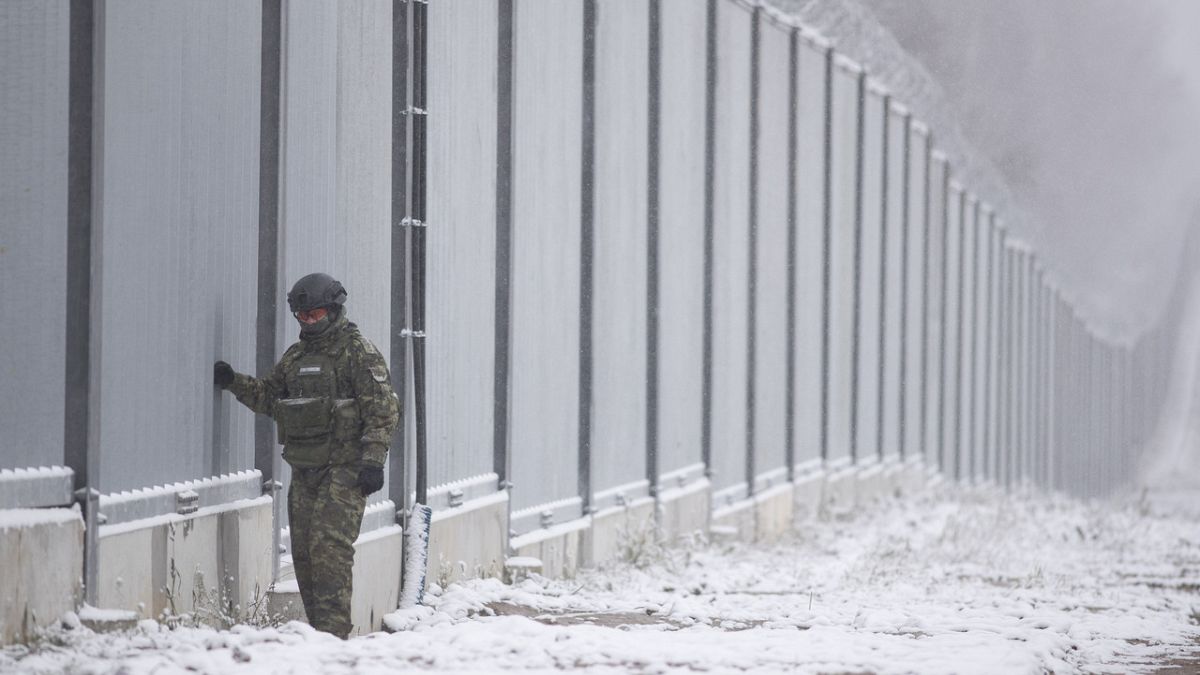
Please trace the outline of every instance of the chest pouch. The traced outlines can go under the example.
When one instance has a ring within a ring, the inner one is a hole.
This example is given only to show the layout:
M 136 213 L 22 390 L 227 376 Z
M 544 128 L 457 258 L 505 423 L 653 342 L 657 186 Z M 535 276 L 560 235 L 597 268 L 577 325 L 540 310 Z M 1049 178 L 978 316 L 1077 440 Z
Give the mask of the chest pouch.
M 292 398 L 282 399 L 277 403 L 275 416 L 280 438 L 284 445 L 283 457 L 292 466 L 298 468 L 315 468 L 324 466 L 329 462 L 335 439 L 334 433 L 336 392 L 336 373 L 331 359 L 319 355 L 302 358 L 288 375 L 288 391 L 297 395 Z

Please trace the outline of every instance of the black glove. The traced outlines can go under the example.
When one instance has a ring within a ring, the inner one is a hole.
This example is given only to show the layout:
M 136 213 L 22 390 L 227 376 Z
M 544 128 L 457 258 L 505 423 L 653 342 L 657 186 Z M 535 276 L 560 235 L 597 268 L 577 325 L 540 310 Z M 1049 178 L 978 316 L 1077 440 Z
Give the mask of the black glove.
M 364 496 L 372 494 L 380 490 L 384 484 L 384 473 L 382 467 L 368 465 L 361 468 L 358 476 L 356 485 L 361 489 Z
M 234 382 L 235 372 L 229 364 L 223 361 L 217 361 L 214 365 L 214 384 L 222 389 L 226 389 Z

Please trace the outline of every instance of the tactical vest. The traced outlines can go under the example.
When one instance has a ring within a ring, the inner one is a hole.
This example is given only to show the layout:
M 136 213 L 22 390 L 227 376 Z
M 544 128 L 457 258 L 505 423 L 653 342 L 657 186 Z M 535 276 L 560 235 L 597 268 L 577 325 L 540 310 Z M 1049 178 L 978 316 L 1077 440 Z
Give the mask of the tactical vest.
M 329 463 L 334 451 L 338 446 L 353 442 L 361 436 L 361 421 L 355 399 L 339 397 L 338 376 L 333 358 L 323 353 L 303 355 L 287 368 L 286 381 L 290 398 L 278 400 L 275 417 L 280 442 L 284 445 L 283 457 L 293 468 L 306 469 L 323 467 Z

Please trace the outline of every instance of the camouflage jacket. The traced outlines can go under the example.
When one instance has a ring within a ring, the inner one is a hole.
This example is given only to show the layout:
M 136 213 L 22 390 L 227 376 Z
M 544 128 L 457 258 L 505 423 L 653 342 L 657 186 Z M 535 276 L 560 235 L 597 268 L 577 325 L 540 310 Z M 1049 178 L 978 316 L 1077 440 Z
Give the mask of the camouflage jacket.
M 260 378 L 238 373 L 229 388 L 239 401 L 257 413 L 269 415 L 279 424 L 279 442 L 284 444 L 284 458 L 297 467 L 296 459 L 309 439 L 296 436 L 316 437 L 323 432 L 324 452 L 319 462 L 330 465 L 360 463 L 383 466 L 390 440 L 399 423 L 400 403 L 391 385 L 387 365 L 382 355 L 342 314 L 326 332 L 314 338 L 303 338 L 289 348 L 267 376 Z M 301 425 L 287 422 L 294 403 L 302 406 L 315 401 L 325 401 L 326 428 L 313 434 L 306 434 L 294 428 Z

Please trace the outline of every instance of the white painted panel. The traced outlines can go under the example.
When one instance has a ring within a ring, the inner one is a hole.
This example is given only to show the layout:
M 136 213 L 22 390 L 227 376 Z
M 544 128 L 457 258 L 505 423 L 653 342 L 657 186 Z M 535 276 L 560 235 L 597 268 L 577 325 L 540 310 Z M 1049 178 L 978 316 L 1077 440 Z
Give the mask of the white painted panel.
M 498 3 L 490 0 L 478 3 L 436 2 L 428 6 L 428 150 L 427 269 L 428 449 L 431 486 L 492 471 L 493 456 L 495 349 L 495 251 L 497 31 Z
M 789 284 L 788 245 L 789 239 L 788 200 L 791 178 L 789 174 L 790 72 L 790 33 L 760 17 L 758 140 L 756 265 L 755 408 L 755 472 L 760 475 L 786 466 L 787 381 L 788 337 L 788 288 Z
M 905 285 L 907 293 L 905 309 L 903 409 L 904 441 L 902 447 L 905 456 L 921 455 L 925 451 L 921 438 L 922 416 L 925 403 L 925 370 L 924 347 L 926 335 L 925 316 L 927 296 L 926 279 L 926 242 L 930 231 L 926 217 L 926 186 L 927 170 L 926 137 L 924 132 L 910 125 L 909 136 L 908 226 L 905 243 L 907 260 Z
M 97 135 L 99 163 L 93 285 L 93 383 L 100 395 L 93 401 L 99 489 L 108 492 L 253 467 L 252 414 L 212 386 L 212 362 L 221 357 L 243 370 L 253 369 L 256 302 L 259 122 L 260 6 L 232 1 L 179 5 L 145 1 L 108 3 L 96 18 L 104 35 Z
M 0 3 L 0 277 L 0 317 L 0 345 L 0 411 L 0 469 L 63 464 L 66 267 L 67 236 L 68 72 L 69 7 L 67 1 L 16 0 Z
M 826 100 L 826 52 L 802 42 L 798 57 L 798 97 L 796 186 L 797 191 L 795 284 L 796 290 L 795 345 L 796 352 L 794 428 L 794 451 L 797 465 L 811 462 L 821 457 L 822 373 L 822 339 L 825 323 L 824 311 L 825 229 L 824 215 Z
M 880 454 L 881 392 L 883 324 L 883 272 L 888 263 L 883 257 L 887 234 L 884 228 L 885 223 L 884 184 L 886 167 L 884 163 L 884 136 L 886 120 L 886 109 L 883 97 L 875 91 L 868 91 L 865 102 L 864 127 L 862 220 L 858 244 L 857 315 L 855 411 L 855 451 L 858 458 L 876 457 Z
M 751 14 L 745 7 L 730 0 L 718 0 L 717 5 L 717 64 L 715 180 L 714 184 L 713 299 L 712 466 L 714 484 L 718 489 L 741 485 L 746 481 L 745 471 L 747 418 L 749 223 Z
M 594 227 L 592 483 L 593 493 L 646 479 L 647 275 L 647 197 L 648 61 L 649 14 L 646 3 L 635 0 L 602 0 L 597 3 L 595 117 L 595 214 Z
M 901 379 L 903 351 L 902 327 L 905 292 L 905 201 L 904 184 L 906 119 L 894 111 L 889 111 L 888 117 L 887 210 L 885 259 L 883 285 L 884 330 L 881 423 L 881 453 L 888 456 L 897 456 L 901 451 L 902 422 L 901 414 L 904 385 Z
M 705 132 L 706 87 L 706 5 L 692 0 L 662 0 L 660 171 L 659 276 L 659 469 L 662 474 L 701 462 L 704 276 Z
M 945 259 L 944 279 L 945 283 L 943 366 L 941 445 L 941 465 L 945 476 L 949 479 L 957 478 L 958 460 L 961 447 L 959 433 L 962 406 L 960 382 L 964 365 L 961 346 L 965 334 L 962 316 L 962 212 L 963 192 L 953 184 L 948 195 L 945 239 L 944 243 Z
M 513 231 L 511 415 L 510 425 L 513 480 L 513 508 L 521 509 L 577 495 L 579 368 L 580 204 L 582 64 L 582 2 L 554 0 L 519 0 L 514 7 Z
M 833 462 L 850 458 L 851 434 L 851 415 L 854 326 L 855 241 L 856 233 L 855 212 L 859 90 L 858 76 L 835 67 L 833 83 L 832 183 L 829 263 L 830 267 L 829 348 L 828 381 L 828 413 L 827 460 Z

